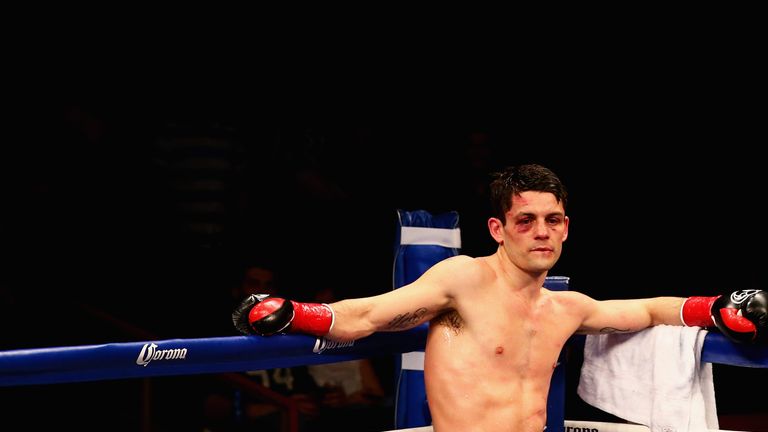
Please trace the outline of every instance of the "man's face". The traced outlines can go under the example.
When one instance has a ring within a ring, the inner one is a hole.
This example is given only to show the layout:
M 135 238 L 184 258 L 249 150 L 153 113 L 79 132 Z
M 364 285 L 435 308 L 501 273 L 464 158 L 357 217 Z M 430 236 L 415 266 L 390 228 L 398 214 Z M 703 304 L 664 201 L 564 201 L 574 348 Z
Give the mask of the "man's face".
M 562 244 L 567 238 L 569 221 L 565 214 L 562 202 L 558 202 L 552 193 L 527 191 L 513 197 L 511 209 L 505 214 L 506 222 L 503 228 L 503 246 L 513 263 L 524 271 L 537 273 L 550 270 L 555 264 L 559 258 L 562 250 Z

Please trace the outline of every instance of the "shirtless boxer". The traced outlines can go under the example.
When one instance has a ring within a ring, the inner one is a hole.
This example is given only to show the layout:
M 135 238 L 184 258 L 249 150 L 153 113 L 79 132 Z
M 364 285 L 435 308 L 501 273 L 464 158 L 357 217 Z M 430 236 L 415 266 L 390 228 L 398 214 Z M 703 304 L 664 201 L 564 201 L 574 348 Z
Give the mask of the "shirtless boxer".
M 716 297 L 663 297 L 629 300 L 596 300 L 575 291 L 554 292 L 542 287 L 547 273 L 557 262 L 568 234 L 569 220 L 565 213 L 567 194 L 557 175 L 540 165 L 522 165 L 495 174 L 490 188 L 495 212 L 488 222 L 488 230 L 499 246 L 493 255 L 482 257 L 455 256 L 437 263 L 411 284 L 381 295 L 339 301 L 329 305 L 301 303 L 272 297 L 250 296 L 233 313 L 234 324 L 242 333 L 266 335 L 282 332 L 301 332 L 343 341 L 362 338 L 375 332 L 405 330 L 430 321 L 425 354 L 424 374 L 429 407 L 435 432 L 543 431 L 546 421 L 546 404 L 550 380 L 559 354 L 570 335 L 637 331 L 659 324 L 717 327 L 732 340 L 749 343 L 766 340 L 768 291 L 747 290 Z

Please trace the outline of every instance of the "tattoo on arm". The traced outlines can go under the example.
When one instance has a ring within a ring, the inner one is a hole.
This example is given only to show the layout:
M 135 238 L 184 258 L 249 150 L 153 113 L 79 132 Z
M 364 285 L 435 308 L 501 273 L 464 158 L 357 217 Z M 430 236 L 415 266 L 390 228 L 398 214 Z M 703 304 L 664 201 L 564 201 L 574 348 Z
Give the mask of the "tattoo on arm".
M 427 308 L 420 308 L 416 310 L 416 311 L 398 315 L 392 320 L 388 323 L 387 328 L 392 329 L 404 329 L 412 327 L 421 319 L 425 316 L 427 312 Z
M 611 327 L 605 327 L 601 329 L 600 329 L 599 333 L 603 334 L 620 333 L 625 333 L 630 332 L 630 329 L 619 329 Z

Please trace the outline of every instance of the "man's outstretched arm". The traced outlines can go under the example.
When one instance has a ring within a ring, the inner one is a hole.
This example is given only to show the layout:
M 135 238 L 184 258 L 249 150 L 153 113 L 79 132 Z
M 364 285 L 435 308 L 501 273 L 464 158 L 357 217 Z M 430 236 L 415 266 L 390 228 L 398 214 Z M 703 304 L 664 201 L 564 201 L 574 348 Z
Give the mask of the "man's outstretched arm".
M 241 333 L 267 336 L 279 333 L 300 333 L 327 337 L 337 340 L 350 340 L 362 338 L 378 331 L 398 331 L 410 329 L 427 321 L 442 311 L 448 304 L 447 298 L 440 296 L 431 296 L 428 282 L 422 282 L 380 295 L 371 297 L 348 299 L 329 304 L 303 303 L 276 297 L 268 297 L 261 295 L 252 295 L 243 300 L 235 309 L 232 315 L 233 324 Z
M 378 331 L 400 331 L 416 327 L 452 307 L 453 292 L 460 287 L 472 285 L 478 273 L 473 268 L 471 258 L 458 256 L 444 260 L 429 269 L 416 281 L 406 286 L 377 296 L 348 299 L 329 304 L 303 303 L 262 295 L 250 295 L 232 313 L 233 324 L 242 333 L 266 336 L 278 333 L 304 333 L 339 340 L 359 339 Z
M 639 331 L 652 326 L 665 324 L 670 325 L 682 325 L 680 311 L 686 299 L 681 297 L 656 297 L 655 298 L 624 300 L 610 300 L 598 301 L 589 299 L 586 308 L 586 317 L 577 332 L 583 334 L 589 334 L 631 332 Z
M 595 301 L 588 303 L 586 317 L 578 332 L 583 333 L 630 332 L 661 324 L 674 325 L 701 326 L 705 328 L 716 327 L 727 337 L 735 342 L 748 343 L 768 343 L 768 292 L 760 290 L 740 290 L 724 295 L 708 297 L 660 297 L 644 299 Z

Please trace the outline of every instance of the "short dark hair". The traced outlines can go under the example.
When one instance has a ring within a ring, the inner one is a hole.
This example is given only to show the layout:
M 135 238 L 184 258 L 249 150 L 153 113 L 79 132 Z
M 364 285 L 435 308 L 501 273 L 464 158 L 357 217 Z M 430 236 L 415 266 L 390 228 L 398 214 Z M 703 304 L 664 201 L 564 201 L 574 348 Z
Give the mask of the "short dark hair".
M 552 193 L 565 209 L 567 202 L 567 190 L 555 173 L 546 167 L 536 164 L 527 164 L 516 166 L 511 166 L 492 174 L 492 180 L 490 186 L 490 195 L 492 216 L 504 221 L 506 212 L 511 208 L 513 196 L 529 191 L 547 192 Z

